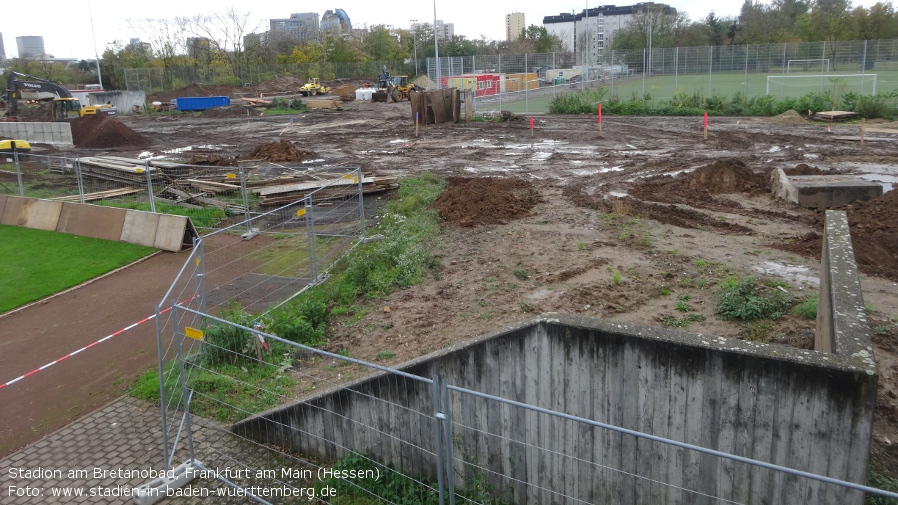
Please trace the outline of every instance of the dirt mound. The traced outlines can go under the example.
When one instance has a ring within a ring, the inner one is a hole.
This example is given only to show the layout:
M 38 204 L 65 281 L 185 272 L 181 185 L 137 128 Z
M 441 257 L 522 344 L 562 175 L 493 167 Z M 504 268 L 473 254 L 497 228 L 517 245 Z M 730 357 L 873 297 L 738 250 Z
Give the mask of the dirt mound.
M 898 281 L 898 191 L 893 190 L 874 200 L 854 203 L 841 209 L 847 212 L 855 259 L 859 270 L 865 274 L 878 276 Z M 821 232 L 810 232 L 795 239 L 792 243 L 774 245 L 778 248 L 819 259 L 822 248 L 822 233 L 824 222 L 824 216 L 822 212 L 815 216 L 814 224 Z
M 795 110 L 791 109 L 781 114 L 770 118 L 769 122 L 778 125 L 800 125 L 807 124 L 807 120 Z
M 232 105 L 230 106 L 209 108 L 202 111 L 199 116 L 205 118 L 224 118 L 245 117 L 249 115 L 258 115 L 258 113 L 254 113 L 252 107 L 241 105 Z
M 743 193 L 756 193 L 766 191 L 767 184 L 764 178 L 750 170 L 741 160 L 731 158 L 716 161 L 695 171 L 688 180 L 686 187 L 691 190 L 705 190 L 712 194 Z
M 113 117 L 93 115 L 71 120 L 71 127 L 74 146 L 84 148 L 142 148 L 151 144 L 151 140 L 132 129 Z
M 802 163 L 793 168 L 788 168 L 783 170 L 786 175 L 802 176 L 803 175 L 821 175 L 833 173 L 821 169 L 815 166 L 812 166 Z
M 295 94 L 308 80 L 292 76 L 280 76 L 260 83 L 253 87 L 254 92 L 266 94 Z
M 356 87 L 348 84 L 343 84 L 333 89 L 330 94 L 335 96 L 339 96 L 342 101 L 350 101 L 355 100 L 355 95 Z
M 311 152 L 300 150 L 288 140 L 280 140 L 282 141 L 263 144 L 256 147 L 247 158 L 258 160 L 265 160 L 273 162 L 296 161 L 301 161 L 313 155 Z
M 491 224 L 505 224 L 509 221 L 530 215 L 534 206 L 543 200 L 529 181 L 515 179 L 450 177 L 447 181 L 447 189 L 436 199 L 432 205 L 444 219 L 446 223 L 467 227 Z
M 150 103 L 157 101 L 165 103 L 180 97 L 194 97 L 217 96 L 229 96 L 236 89 L 230 86 L 220 85 L 212 85 L 192 84 L 175 90 L 153 93 L 147 97 L 147 102 Z

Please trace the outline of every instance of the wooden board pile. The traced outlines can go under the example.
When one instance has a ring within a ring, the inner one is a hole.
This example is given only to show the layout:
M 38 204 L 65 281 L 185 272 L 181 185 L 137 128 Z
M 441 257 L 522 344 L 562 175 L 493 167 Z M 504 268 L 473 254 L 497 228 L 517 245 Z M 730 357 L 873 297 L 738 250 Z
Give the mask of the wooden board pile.
M 263 181 L 264 185 L 257 183 L 250 190 L 259 195 L 259 203 L 263 206 L 274 206 L 285 205 L 302 199 L 308 194 L 313 194 L 314 201 L 338 200 L 358 196 L 358 180 L 354 177 L 326 178 L 305 176 L 287 178 L 280 178 L 267 181 Z M 397 178 L 393 177 L 373 177 L 369 174 L 363 174 L 362 182 L 362 194 L 372 194 L 398 188 Z

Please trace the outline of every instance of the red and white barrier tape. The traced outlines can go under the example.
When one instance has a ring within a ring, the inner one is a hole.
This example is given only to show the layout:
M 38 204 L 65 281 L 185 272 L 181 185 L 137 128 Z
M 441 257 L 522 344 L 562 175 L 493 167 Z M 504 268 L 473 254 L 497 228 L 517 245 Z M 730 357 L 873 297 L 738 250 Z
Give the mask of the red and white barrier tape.
M 155 318 L 156 314 L 150 316 L 117 331 L 88 345 L 44 365 L 3 384 L 0 384 L 0 389 L 11 385 L 21 380 L 60 362 L 86 350 L 94 346 L 110 339 Z M 163 310 L 160 314 L 163 314 L 171 309 L 170 307 Z

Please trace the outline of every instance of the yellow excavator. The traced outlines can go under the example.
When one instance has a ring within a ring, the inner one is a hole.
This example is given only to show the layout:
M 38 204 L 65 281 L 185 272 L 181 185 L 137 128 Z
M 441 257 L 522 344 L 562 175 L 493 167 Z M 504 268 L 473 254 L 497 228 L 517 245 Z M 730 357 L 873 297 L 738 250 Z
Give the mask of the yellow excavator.
M 6 97 L 7 107 L 5 114 L 8 120 L 15 120 L 18 113 L 20 100 L 43 102 L 51 101 L 53 105 L 52 120 L 62 120 L 81 117 L 89 115 L 99 115 L 112 116 L 117 115 L 117 110 L 110 105 L 84 106 L 66 88 L 55 82 L 29 75 L 16 72 L 10 72 L 7 81 Z

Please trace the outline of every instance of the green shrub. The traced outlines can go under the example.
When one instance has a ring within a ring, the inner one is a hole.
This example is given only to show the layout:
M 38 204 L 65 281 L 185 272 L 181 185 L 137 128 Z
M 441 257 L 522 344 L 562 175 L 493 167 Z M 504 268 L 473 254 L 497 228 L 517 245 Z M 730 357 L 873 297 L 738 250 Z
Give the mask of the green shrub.
M 808 320 L 815 320 L 817 316 L 818 296 L 813 296 L 808 299 L 796 305 L 793 311 L 798 315 Z
M 735 320 L 752 321 L 763 319 L 777 320 L 784 315 L 792 303 L 792 296 L 775 288 L 764 284 L 753 277 L 747 277 L 737 280 L 728 278 L 716 306 L 716 314 L 724 320 Z

